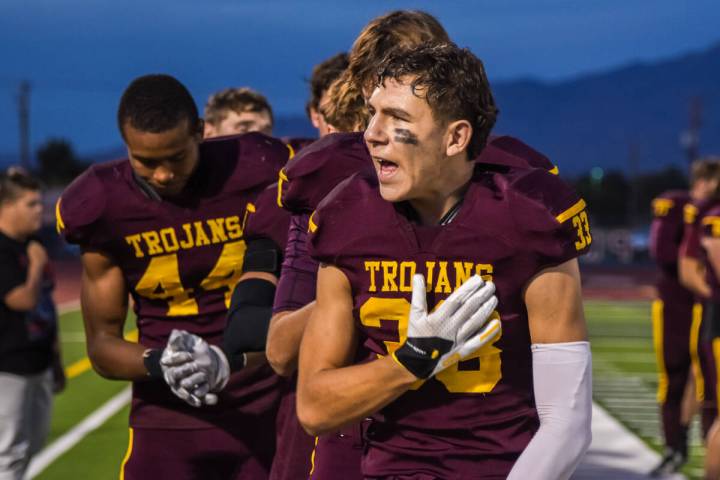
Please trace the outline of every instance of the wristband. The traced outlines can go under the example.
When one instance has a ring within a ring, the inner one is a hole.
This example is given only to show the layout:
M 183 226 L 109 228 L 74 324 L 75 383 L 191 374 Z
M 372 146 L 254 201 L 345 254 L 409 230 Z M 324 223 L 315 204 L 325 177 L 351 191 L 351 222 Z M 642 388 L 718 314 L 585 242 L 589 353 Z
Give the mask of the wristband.
M 157 349 L 146 349 L 143 353 L 143 362 L 145 367 L 147 371 L 147 375 L 152 378 L 163 378 L 163 373 L 162 368 L 160 362 L 162 351 Z

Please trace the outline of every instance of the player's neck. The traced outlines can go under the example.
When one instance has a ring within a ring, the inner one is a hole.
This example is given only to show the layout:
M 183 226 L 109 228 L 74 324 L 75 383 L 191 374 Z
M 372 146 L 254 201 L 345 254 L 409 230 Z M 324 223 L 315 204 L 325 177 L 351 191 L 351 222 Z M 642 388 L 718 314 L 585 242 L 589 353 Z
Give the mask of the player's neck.
M 454 209 L 463 198 L 471 180 L 473 171 L 473 163 L 465 161 L 460 168 L 448 168 L 449 175 L 437 178 L 432 187 L 434 187 L 424 195 L 420 196 L 409 201 L 410 204 L 416 212 L 422 225 L 438 225 L 446 216 L 450 210 Z

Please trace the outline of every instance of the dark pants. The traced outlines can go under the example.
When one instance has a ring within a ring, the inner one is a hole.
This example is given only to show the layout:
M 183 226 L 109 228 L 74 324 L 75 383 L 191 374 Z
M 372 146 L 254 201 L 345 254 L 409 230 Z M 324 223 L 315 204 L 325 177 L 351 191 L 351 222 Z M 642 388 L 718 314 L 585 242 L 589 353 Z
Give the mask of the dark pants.
M 659 377 L 657 399 L 660 406 L 665 445 L 675 451 L 687 452 L 687 426 L 682 423 L 682 402 L 691 367 L 691 346 L 691 331 L 694 309 L 696 320 L 699 321 L 699 306 L 693 309 L 693 298 L 684 292 L 676 292 L 670 288 L 660 289 L 660 299 L 653 302 L 652 309 L 653 334 Z
M 274 451 L 274 431 L 263 432 L 253 429 L 251 439 L 247 431 L 243 432 L 242 426 L 224 429 L 217 428 L 198 430 L 131 429 L 128 452 L 121 468 L 121 480 L 191 480 L 195 479 L 212 480 L 262 480 L 267 479 Z
M 312 470 L 310 480 L 330 480 L 334 479 L 353 480 L 363 480 L 361 469 L 362 446 L 363 444 L 361 424 L 348 426 L 339 432 L 318 437 L 313 456 Z
M 703 307 L 703 319 L 700 337 L 701 364 L 704 381 L 704 398 L 702 404 L 703 416 L 702 420 L 704 437 L 705 437 L 717 416 L 720 403 L 720 388 L 718 382 L 720 363 L 720 302 L 707 301 Z

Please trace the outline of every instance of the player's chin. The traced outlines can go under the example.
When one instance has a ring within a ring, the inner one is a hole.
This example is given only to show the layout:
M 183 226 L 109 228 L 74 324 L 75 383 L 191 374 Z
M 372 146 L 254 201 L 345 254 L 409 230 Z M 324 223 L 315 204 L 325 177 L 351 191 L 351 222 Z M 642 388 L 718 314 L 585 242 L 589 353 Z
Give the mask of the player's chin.
M 397 182 L 389 182 L 385 183 L 381 181 L 379 184 L 379 188 L 381 196 L 384 200 L 391 202 L 398 202 L 402 201 L 407 200 L 408 193 L 408 189 L 404 187 L 401 183 Z

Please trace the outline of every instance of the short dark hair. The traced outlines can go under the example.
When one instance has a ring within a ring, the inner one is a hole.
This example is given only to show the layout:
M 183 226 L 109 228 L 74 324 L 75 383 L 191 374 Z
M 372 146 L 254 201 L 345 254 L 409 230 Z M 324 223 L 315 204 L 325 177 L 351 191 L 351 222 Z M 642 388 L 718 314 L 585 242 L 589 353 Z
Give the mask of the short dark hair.
M 307 104 L 306 110 L 309 117 L 310 109 L 318 110 L 321 99 L 324 94 L 335 80 L 341 76 L 348 66 L 349 62 L 347 53 L 343 52 L 335 55 L 314 66 L 310 82 L 310 87 L 311 97 Z
M 250 112 L 258 112 L 267 111 L 270 117 L 271 124 L 274 124 L 273 112 L 269 102 L 265 96 L 255 90 L 248 87 L 241 87 L 237 88 L 228 88 L 220 91 L 210 96 L 205 106 L 204 115 L 205 121 L 214 126 L 216 126 L 224 120 L 230 110 L 237 113 Z
M 199 127 L 199 119 L 197 107 L 192 96 L 185 86 L 172 76 L 163 74 L 152 74 L 139 77 L 132 81 L 122 95 L 118 109 L 117 118 L 119 128 L 124 139 L 124 125 L 129 124 L 140 131 L 156 133 L 167 131 L 178 126 L 183 120 L 187 120 L 191 132 Z
M 427 101 L 436 119 L 445 122 L 460 120 L 468 120 L 473 129 L 473 134 L 468 147 L 468 155 L 471 160 L 484 148 L 489 134 L 495 123 L 498 113 L 482 61 L 467 49 L 462 49 L 451 43 L 442 44 L 426 43 L 414 48 L 393 50 L 388 55 L 379 66 L 377 81 L 380 86 L 387 78 L 399 80 L 403 77 L 413 77 L 410 85 L 414 93 Z M 422 89 L 422 95 L 416 91 Z
M 12 166 L 0 174 L 0 204 L 17 199 L 21 194 L 22 191 L 40 191 L 42 186 L 39 180 L 38 180 L 21 167 Z
M 711 180 L 720 177 L 720 156 L 706 156 L 693 161 L 690 167 L 690 176 L 689 180 L 691 186 L 699 180 Z

